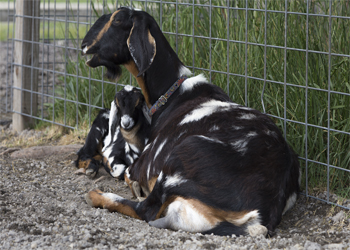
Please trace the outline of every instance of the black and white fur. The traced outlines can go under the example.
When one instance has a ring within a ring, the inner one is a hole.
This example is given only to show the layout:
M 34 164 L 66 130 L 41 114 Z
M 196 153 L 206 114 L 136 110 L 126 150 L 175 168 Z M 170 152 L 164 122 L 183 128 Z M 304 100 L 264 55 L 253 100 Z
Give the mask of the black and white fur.
M 94 120 L 83 147 L 78 151 L 78 159 L 76 162 L 76 167 L 85 169 L 85 173 L 91 176 L 95 176 L 98 171 L 101 161 L 102 161 L 106 171 L 112 176 L 123 180 L 125 169 L 136 161 L 141 153 L 148 140 L 149 124 L 142 112 L 142 108 L 144 104 L 144 99 L 140 90 L 129 85 L 116 94 L 114 99 L 111 104 L 111 109 L 105 109 L 101 110 L 95 120 Z
M 295 203 L 299 189 L 299 164 L 297 156 L 285 140 L 279 129 L 268 116 L 256 110 L 232 102 L 224 91 L 211 83 L 202 75 L 187 78 L 166 104 L 153 115 L 149 141 L 138 160 L 125 171 L 125 178 L 139 183 L 148 198 L 141 202 L 129 201 L 117 195 L 96 190 L 90 191 L 86 196 L 87 203 L 95 207 L 101 207 L 149 222 L 152 226 L 192 232 L 211 233 L 221 235 L 272 234 L 285 212 Z M 183 65 L 165 38 L 155 20 L 148 13 L 127 8 L 121 8 L 111 14 L 101 16 L 91 28 L 82 42 L 82 52 L 93 56 L 86 64 L 91 67 L 105 66 L 109 77 L 117 77 L 120 72 L 119 65 L 124 65 L 134 76 L 142 90 L 148 107 L 157 101 L 183 73 L 190 76 L 191 72 Z

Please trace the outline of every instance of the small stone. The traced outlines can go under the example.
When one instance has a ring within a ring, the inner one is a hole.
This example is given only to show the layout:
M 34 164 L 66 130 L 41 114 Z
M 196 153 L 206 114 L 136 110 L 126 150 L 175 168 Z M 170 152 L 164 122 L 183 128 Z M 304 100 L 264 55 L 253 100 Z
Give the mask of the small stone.
M 344 219 L 345 215 L 344 211 L 342 209 L 341 211 L 336 214 L 336 215 L 331 218 L 332 219 L 334 223 L 338 223 Z
M 321 246 L 317 243 L 309 241 L 306 241 L 304 247 L 305 250 L 321 250 Z
M 31 243 L 31 248 L 33 249 L 37 248 L 38 245 L 36 241 L 35 241 Z

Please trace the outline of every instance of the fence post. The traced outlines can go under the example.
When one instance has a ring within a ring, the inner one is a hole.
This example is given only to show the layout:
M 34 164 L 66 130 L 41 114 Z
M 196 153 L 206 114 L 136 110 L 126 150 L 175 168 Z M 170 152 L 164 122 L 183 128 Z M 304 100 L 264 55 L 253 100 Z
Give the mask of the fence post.
M 38 17 L 40 16 L 40 0 L 16 0 L 15 13 L 16 14 L 15 19 L 14 53 L 13 98 L 13 129 L 19 132 L 33 124 L 34 119 L 29 116 L 35 116 L 37 112 L 38 95 L 32 92 L 37 92 L 38 88 L 38 70 L 33 68 L 34 67 L 38 68 L 39 64 L 39 35 L 40 21 Z

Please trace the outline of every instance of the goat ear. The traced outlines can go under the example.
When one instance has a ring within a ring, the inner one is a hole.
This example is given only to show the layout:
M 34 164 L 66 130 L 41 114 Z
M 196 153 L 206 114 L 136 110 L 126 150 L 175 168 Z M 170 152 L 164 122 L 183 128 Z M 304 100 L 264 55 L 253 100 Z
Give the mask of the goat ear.
M 145 23 L 140 20 L 136 19 L 130 32 L 129 39 L 128 37 L 127 43 L 130 53 L 135 63 L 138 68 L 139 72 L 137 76 L 141 76 L 151 65 L 156 54 L 156 42 L 154 38 L 151 34 L 149 29 Z

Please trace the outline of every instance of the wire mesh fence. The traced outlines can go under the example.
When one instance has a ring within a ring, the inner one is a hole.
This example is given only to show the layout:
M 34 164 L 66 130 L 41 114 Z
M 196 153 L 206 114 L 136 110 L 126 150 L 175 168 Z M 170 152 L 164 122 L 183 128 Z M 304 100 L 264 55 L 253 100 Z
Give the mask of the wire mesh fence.
M 333 204 L 329 194 L 335 194 L 350 199 L 350 38 L 347 31 L 350 26 L 350 0 L 283 1 L 275 0 L 229 0 L 135 1 L 101 1 L 77 0 L 63 1 L 41 0 L 40 13 L 23 15 L 11 11 L 16 4 L 8 1 L 8 44 L 6 86 L 7 111 L 17 113 L 36 120 L 60 125 L 70 128 L 89 126 L 100 108 L 109 107 L 116 91 L 125 84 L 137 85 L 135 80 L 125 71 L 117 82 L 111 82 L 104 77 L 105 69 L 89 69 L 80 53 L 80 42 L 99 15 L 115 11 L 118 6 L 129 6 L 146 11 L 153 15 L 170 43 L 184 63 L 195 74 L 204 73 L 211 82 L 223 88 L 235 102 L 255 108 L 268 114 L 282 130 L 286 138 L 299 155 L 302 169 L 302 186 L 304 194 Z M 40 21 L 38 40 L 25 40 L 14 37 L 16 26 L 21 18 L 35 27 L 35 19 Z M 37 48 L 37 64 L 18 62 L 12 52 L 16 42 L 28 43 L 32 55 Z M 15 86 L 14 77 L 16 70 L 30 69 L 30 83 L 28 88 Z M 15 110 L 13 105 L 16 101 L 14 90 L 29 94 L 31 108 Z M 347 208 L 339 199 L 337 205 Z

